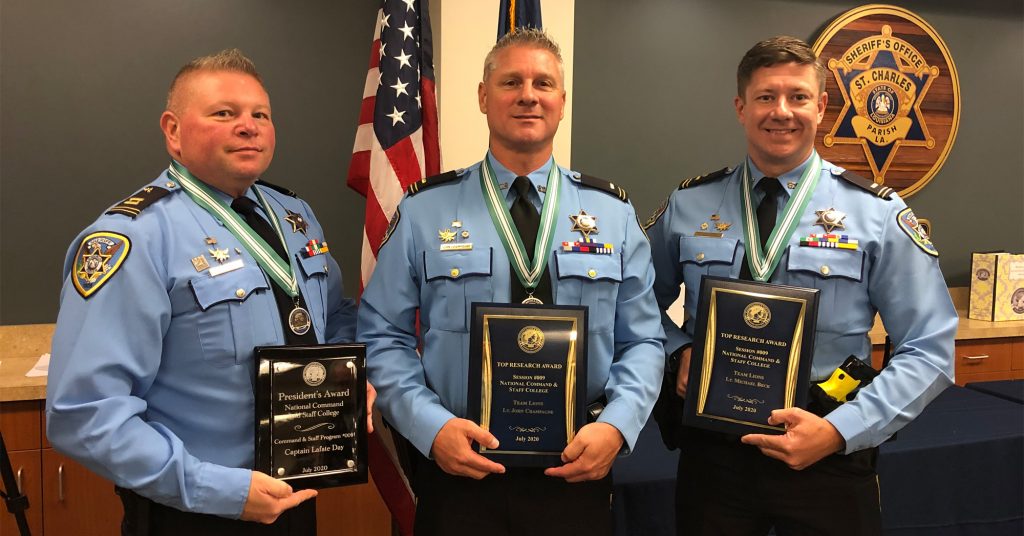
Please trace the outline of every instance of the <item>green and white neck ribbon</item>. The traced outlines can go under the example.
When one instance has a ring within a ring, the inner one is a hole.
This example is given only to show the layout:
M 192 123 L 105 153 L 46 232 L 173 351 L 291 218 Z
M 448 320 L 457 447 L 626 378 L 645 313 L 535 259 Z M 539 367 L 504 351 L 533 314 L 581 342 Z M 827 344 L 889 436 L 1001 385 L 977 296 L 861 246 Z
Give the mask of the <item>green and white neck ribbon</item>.
M 756 214 L 756 209 L 752 193 L 753 185 L 750 172 L 749 159 L 743 163 L 742 187 L 743 217 L 748 266 L 754 280 L 763 282 L 768 281 L 778 264 L 785 248 L 797 226 L 802 215 L 813 194 L 820 177 L 821 160 L 816 151 L 812 151 L 811 157 L 796 189 L 791 195 L 785 207 L 781 221 L 777 224 L 768 239 L 764 252 L 762 249 Z
M 275 283 L 293 298 L 299 297 L 298 284 L 290 263 L 280 257 L 269 244 L 252 229 L 239 215 L 220 199 L 206 184 L 192 176 L 188 170 L 176 161 L 173 161 L 168 169 L 169 176 L 181 186 L 197 204 L 223 223 L 234 236 L 238 239 Z M 286 245 L 285 239 L 277 217 L 260 190 L 254 187 L 254 191 L 282 243 Z
M 524 288 L 530 293 L 536 288 L 547 264 L 548 256 L 555 232 L 555 223 L 560 201 L 561 179 L 558 167 L 553 161 L 548 175 L 546 195 L 543 204 L 537 238 L 532 257 L 528 256 L 520 235 L 511 217 L 489 161 L 485 155 L 481 168 L 481 185 L 487 207 L 494 225 L 503 244 L 511 265 Z

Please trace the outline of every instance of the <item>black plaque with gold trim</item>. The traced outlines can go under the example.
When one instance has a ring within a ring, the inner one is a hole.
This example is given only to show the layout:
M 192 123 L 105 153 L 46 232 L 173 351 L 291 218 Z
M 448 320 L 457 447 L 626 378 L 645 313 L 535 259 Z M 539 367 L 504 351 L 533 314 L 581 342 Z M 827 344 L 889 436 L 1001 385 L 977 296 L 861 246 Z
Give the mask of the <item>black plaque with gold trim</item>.
M 337 344 L 329 345 L 259 347 L 255 349 L 258 368 L 256 382 L 256 458 L 255 469 L 287 482 L 295 489 L 336 487 L 367 482 L 365 344 Z
M 562 465 L 561 453 L 586 421 L 585 404 L 587 361 L 587 308 L 571 306 L 536 306 L 490 303 L 474 303 L 472 310 L 468 395 L 469 417 L 499 440 L 498 449 L 488 449 L 478 444 L 474 446 L 480 454 L 507 466 L 530 467 L 549 467 Z
M 819 290 L 708 276 L 702 279 L 698 301 L 689 377 L 683 420 L 686 425 L 739 435 L 750 433 L 784 433 L 784 426 L 771 426 L 767 422 L 772 410 L 806 406 L 810 368 L 812 362 Z

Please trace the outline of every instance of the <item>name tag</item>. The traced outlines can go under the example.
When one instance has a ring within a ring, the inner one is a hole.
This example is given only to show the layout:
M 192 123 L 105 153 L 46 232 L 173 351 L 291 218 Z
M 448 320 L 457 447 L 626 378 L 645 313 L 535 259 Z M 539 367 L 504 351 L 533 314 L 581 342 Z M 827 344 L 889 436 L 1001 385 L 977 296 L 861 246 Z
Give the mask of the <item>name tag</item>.
M 473 243 L 456 243 L 454 244 L 442 244 L 440 247 L 440 251 L 467 251 L 473 249 Z
M 209 274 L 214 277 L 218 276 L 222 274 L 243 268 L 245 263 L 240 258 L 226 263 L 211 267 L 209 270 Z

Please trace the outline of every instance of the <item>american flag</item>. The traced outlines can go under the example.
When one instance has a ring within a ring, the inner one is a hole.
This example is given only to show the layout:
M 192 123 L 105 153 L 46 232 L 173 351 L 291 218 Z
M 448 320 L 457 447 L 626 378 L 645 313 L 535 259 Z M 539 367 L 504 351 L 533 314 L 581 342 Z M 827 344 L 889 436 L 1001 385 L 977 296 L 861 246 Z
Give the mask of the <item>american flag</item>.
M 375 266 L 377 253 L 388 224 L 408 185 L 425 177 L 441 173 L 432 51 L 432 41 L 427 0 L 383 0 L 377 18 L 359 120 L 348 177 L 348 185 L 366 197 L 366 214 L 361 262 L 362 285 L 367 283 Z
M 543 29 L 540 0 L 501 0 L 499 7 L 499 17 L 497 39 L 500 40 L 506 33 L 513 32 L 518 28 L 528 27 Z
M 368 282 L 376 264 L 376 258 L 387 227 L 408 185 L 441 170 L 432 51 L 432 38 L 427 0 L 383 0 L 377 16 L 357 131 L 347 181 L 348 185 L 366 197 L 366 211 L 361 262 L 361 287 Z M 376 416 L 375 431 L 368 439 L 370 469 L 379 492 L 387 505 L 402 536 L 412 535 L 415 508 L 411 488 L 398 468 L 394 439 Z

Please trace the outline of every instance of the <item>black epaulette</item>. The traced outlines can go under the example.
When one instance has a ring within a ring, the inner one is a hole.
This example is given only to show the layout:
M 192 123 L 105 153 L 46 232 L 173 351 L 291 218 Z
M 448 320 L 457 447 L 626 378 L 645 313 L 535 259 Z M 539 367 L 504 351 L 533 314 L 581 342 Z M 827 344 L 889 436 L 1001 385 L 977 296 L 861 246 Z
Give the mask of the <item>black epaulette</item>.
M 618 186 L 611 182 L 598 178 L 583 174 L 580 174 L 580 182 L 585 186 L 601 190 L 620 199 L 620 200 L 624 202 L 628 201 L 628 194 L 622 187 Z
M 729 166 L 705 175 L 685 179 L 680 182 L 678 189 L 683 189 L 717 180 L 730 174 L 733 170 Z
M 420 191 L 434 186 L 452 181 L 460 177 L 458 169 L 441 174 L 432 176 L 410 184 L 407 190 L 408 195 L 412 196 Z
M 886 199 L 890 199 L 894 189 L 889 187 L 884 186 L 874 182 L 851 171 L 845 170 L 840 176 L 848 182 L 869 192 L 880 198 Z
M 290 197 L 297 198 L 297 194 L 291 190 L 287 188 L 270 183 L 263 180 L 257 180 L 256 184 L 272 189 Z
M 105 214 L 120 214 L 128 216 L 134 219 L 146 208 L 168 194 L 170 190 L 156 186 L 147 186 L 108 210 Z

